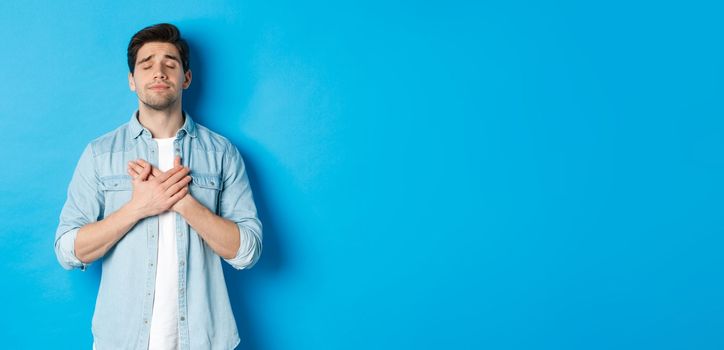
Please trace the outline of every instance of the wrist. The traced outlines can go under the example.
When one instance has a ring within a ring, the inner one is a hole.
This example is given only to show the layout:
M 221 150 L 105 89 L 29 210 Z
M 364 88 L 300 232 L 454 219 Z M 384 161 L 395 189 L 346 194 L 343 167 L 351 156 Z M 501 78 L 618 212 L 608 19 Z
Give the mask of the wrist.
M 141 209 L 136 206 L 131 202 L 128 202 L 119 209 L 119 211 L 121 211 L 134 222 L 140 221 L 142 219 L 146 217 L 146 216 L 142 211 Z
M 194 197 L 189 194 L 188 193 L 185 197 L 178 202 L 176 204 L 172 209 L 176 212 L 183 217 L 187 217 L 189 212 L 194 209 L 192 207 L 198 204 Z

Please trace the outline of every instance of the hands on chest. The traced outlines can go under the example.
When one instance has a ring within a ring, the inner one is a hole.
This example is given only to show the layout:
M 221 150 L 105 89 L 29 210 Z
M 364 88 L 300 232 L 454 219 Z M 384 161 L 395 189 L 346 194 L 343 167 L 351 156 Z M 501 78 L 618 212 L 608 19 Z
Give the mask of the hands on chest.
M 187 205 L 194 199 L 189 193 L 188 185 L 191 181 L 190 168 L 181 165 L 179 155 L 174 158 L 174 167 L 164 172 L 142 159 L 135 160 L 129 162 L 127 172 L 132 178 L 133 189 L 132 198 L 129 204 L 138 214 L 142 218 L 157 215 L 168 210 L 180 212 L 183 206 Z

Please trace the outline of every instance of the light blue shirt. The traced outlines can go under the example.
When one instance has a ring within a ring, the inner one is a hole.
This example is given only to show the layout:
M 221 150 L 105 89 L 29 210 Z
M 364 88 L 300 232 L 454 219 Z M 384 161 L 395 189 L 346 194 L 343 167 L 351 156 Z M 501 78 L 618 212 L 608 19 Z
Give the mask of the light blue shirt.
M 192 180 L 189 185 L 190 194 L 212 212 L 237 224 L 240 234 L 240 247 L 234 259 L 224 259 L 217 255 L 181 216 L 177 215 L 176 236 L 178 263 L 179 349 L 233 349 L 239 344 L 240 339 L 230 304 L 221 263 L 221 258 L 236 269 L 248 269 L 256 263 L 262 251 L 262 226 L 258 217 L 244 162 L 237 148 L 226 138 L 195 122 L 184 112 L 185 120 L 174 141 L 174 153 L 181 156 L 183 166 L 189 167 Z M 143 158 L 158 168 L 158 150 L 150 132 L 138 122 L 137 111 L 132 114 L 130 121 L 90 142 L 84 149 L 71 180 L 55 237 L 54 247 L 57 258 L 63 268 L 85 271 L 88 266 L 75 256 L 74 245 L 79 228 L 103 219 L 130 201 L 133 188 L 131 178 L 126 171 L 128 161 Z M 99 350 L 124 349 L 147 349 L 153 304 L 158 244 L 158 216 L 150 216 L 138 222 L 98 261 L 102 261 L 102 274 L 91 326 L 95 344 Z

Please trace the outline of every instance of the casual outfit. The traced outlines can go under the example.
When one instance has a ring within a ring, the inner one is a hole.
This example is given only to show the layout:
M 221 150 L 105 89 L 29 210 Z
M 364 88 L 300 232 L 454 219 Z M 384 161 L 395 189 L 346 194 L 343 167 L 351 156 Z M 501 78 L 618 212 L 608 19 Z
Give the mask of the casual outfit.
M 150 131 L 139 123 L 136 110 L 128 122 L 89 143 L 85 148 L 72 176 L 56 233 L 54 247 L 59 262 L 64 269 L 86 271 L 88 265 L 77 258 L 74 251 L 75 239 L 79 229 L 85 225 L 105 218 L 130 201 L 133 188 L 131 178 L 126 171 L 128 161 L 142 158 L 163 171 L 173 167 L 173 157 L 180 155 L 182 164 L 190 168 L 189 194 L 212 212 L 237 224 L 240 236 L 240 246 L 235 257 L 231 259 L 220 258 L 181 216 L 171 211 L 142 219 L 123 236 L 101 259 L 102 274 L 91 326 L 97 350 L 126 349 L 233 349 L 241 342 L 231 307 L 221 264 L 222 259 L 236 269 L 248 269 L 257 262 L 262 251 L 262 225 L 258 217 L 244 162 L 237 148 L 226 138 L 197 123 L 184 111 L 184 124 L 173 139 L 153 139 Z

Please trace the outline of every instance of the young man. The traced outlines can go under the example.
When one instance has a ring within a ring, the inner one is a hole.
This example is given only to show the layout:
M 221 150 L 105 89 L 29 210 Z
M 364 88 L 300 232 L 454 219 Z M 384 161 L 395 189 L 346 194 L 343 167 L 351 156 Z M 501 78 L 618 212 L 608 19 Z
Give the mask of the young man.
M 196 123 L 182 108 L 182 91 L 191 84 L 187 44 L 174 25 L 160 24 L 142 29 L 133 36 L 128 46 L 129 86 L 138 95 L 138 108 L 127 123 L 89 143 L 83 152 L 72 177 L 55 238 L 55 254 L 64 269 L 79 268 L 82 272 L 92 262 L 102 258 L 102 275 L 92 322 L 94 347 L 100 350 L 115 349 L 233 349 L 241 342 L 230 305 L 221 264 L 222 259 L 237 269 L 251 268 L 257 261 L 262 251 L 262 227 L 258 217 L 244 162 L 237 148 L 227 139 Z

